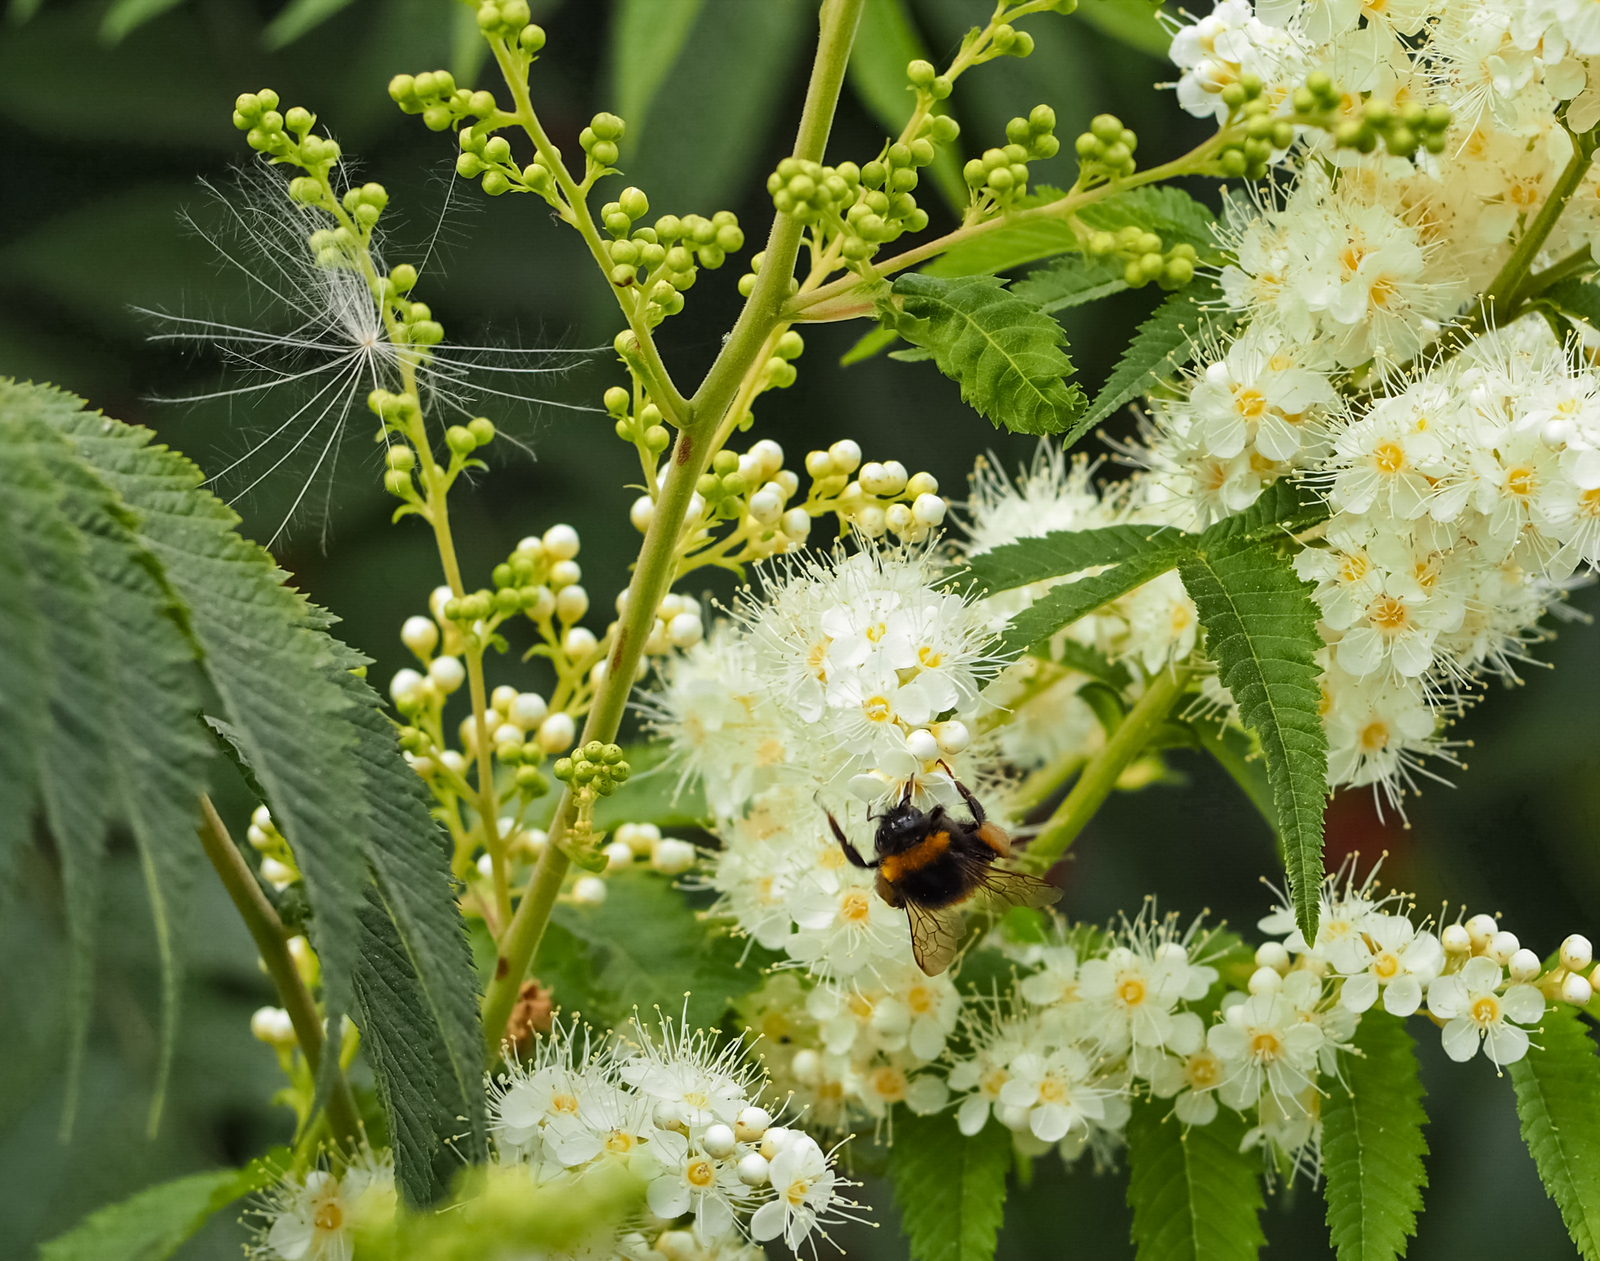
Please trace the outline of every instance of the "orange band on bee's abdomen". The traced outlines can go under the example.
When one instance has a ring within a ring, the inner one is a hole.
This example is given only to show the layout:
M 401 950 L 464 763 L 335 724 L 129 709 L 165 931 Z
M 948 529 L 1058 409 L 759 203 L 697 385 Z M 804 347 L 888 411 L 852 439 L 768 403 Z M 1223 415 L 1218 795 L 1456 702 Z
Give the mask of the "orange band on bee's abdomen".
M 885 857 L 882 861 L 880 870 L 885 879 L 892 883 L 907 874 L 922 869 L 944 855 L 949 845 L 949 832 L 942 831 L 931 834 L 902 853 Z

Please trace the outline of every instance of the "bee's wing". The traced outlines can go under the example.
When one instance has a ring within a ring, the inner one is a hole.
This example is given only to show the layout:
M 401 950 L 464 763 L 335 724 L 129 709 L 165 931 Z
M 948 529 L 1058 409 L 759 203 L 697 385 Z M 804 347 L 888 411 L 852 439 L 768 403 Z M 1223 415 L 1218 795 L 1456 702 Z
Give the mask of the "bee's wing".
M 991 900 L 1001 910 L 1010 907 L 1040 908 L 1054 904 L 1062 897 L 1062 890 L 1038 878 L 1018 872 L 992 868 L 987 869 L 981 882 L 982 888 Z
M 958 953 L 963 935 L 963 926 L 960 914 L 952 908 L 933 909 L 908 901 L 906 905 L 915 960 L 923 972 L 930 976 L 937 976 L 946 971 Z

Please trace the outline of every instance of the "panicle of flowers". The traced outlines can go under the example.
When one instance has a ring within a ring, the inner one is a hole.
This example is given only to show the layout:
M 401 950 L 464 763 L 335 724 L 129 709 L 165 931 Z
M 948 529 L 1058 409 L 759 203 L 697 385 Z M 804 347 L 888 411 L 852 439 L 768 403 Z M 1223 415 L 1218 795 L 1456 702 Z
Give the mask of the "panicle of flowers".
M 357 1232 L 380 1228 L 394 1219 L 398 1201 L 391 1155 L 364 1149 L 338 1173 L 322 1167 L 289 1174 L 263 1192 L 251 1205 L 244 1218 L 253 1236 L 244 1253 L 257 1261 L 351 1261 Z

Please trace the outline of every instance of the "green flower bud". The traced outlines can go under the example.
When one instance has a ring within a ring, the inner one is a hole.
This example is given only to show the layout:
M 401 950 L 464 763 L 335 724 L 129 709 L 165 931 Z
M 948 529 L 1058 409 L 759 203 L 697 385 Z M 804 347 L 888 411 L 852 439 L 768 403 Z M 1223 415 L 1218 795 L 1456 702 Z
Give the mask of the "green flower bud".
M 256 98 L 264 111 L 274 111 L 278 109 L 280 102 L 279 95 L 273 90 L 269 88 L 262 88 L 256 94 Z
M 314 122 L 314 117 L 305 109 L 297 106 L 292 108 L 285 114 L 284 121 L 288 129 L 302 136 L 310 129 Z
M 574 777 L 575 765 L 572 757 L 562 757 L 555 762 L 553 769 L 553 774 L 558 781 L 565 782 L 571 781 Z
M 540 771 L 533 767 L 524 765 L 516 771 L 515 782 L 518 792 L 527 797 L 536 798 L 548 794 L 550 787 L 548 780 Z
M 1245 101 L 1247 97 L 1243 88 L 1238 82 L 1232 82 L 1223 87 L 1219 95 L 1223 103 L 1231 109 L 1238 109 Z
M 881 161 L 873 160 L 863 165 L 861 169 L 861 183 L 870 189 L 881 188 L 887 178 L 887 169 Z
M 596 114 L 591 121 L 591 127 L 597 137 L 603 140 L 614 142 L 623 138 L 625 131 L 625 125 L 623 119 L 611 113 L 602 112 Z
M 968 185 L 974 188 L 982 187 L 987 180 L 988 170 L 981 159 L 971 159 L 963 167 L 963 178 Z
M 511 155 L 510 143 L 505 137 L 496 135 L 490 138 L 484 144 L 482 155 L 487 162 L 495 164 L 504 164 L 508 162 Z
M 912 162 L 912 156 L 911 151 L 907 145 L 897 142 L 889 146 L 886 157 L 888 164 L 891 168 L 898 168 L 910 166 Z
M 1236 148 L 1231 148 L 1220 154 L 1219 163 L 1225 175 L 1236 177 L 1243 176 L 1248 166 L 1247 160 L 1243 152 Z
M 960 135 L 960 128 L 956 119 L 948 115 L 938 115 L 932 117 L 929 135 L 935 142 L 947 144 L 952 142 Z
M 953 90 L 953 81 L 947 76 L 941 75 L 936 77 L 929 86 L 929 90 L 934 99 L 941 100 L 948 98 Z
M 800 357 L 804 349 L 804 340 L 797 331 L 790 329 L 781 336 L 775 348 L 775 353 L 783 359 L 790 360 Z
M 1100 114 L 1091 121 L 1090 131 L 1094 136 L 1105 144 L 1109 145 L 1120 141 L 1123 128 L 1121 121 L 1111 114 Z
M 320 203 L 322 199 L 322 187 L 316 179 L 309 177 L 301 176 L 291 180 L 289 186 L 289 194 L 291 199 L 301 204 L 312 205 Z
M 603 224 L 612 235 L 619 238 L 627 236 L 632 226 L 632 220 L 619 209 L 603 216 Z
M 721 481 L 714 473 L 701 474 L 696 483 L 696 489 L 708 503 L 714 503 L 720 500 L 724 494 Z
M 423 122 L 432 131 L 444 131 L 452 124 L 453 118 L 452 112 L 447 106 L 438 105 L 429 107 L 423 111 Z
M 1030 146 L 1030 157 L 1035 160 L 1041 160 L 1053 157 L 1060 151 L 1060 141 L 1052 135 L 1042 135 L 1035 137 Z
M 612 243 L 608 249 L 613 263 L 625 265 L 632 267 L 637 265 L 640 253 L 639 247 L 630 240 L 621 240 Z
M 523 27 L 517 40 L 524 52 L 531 54 L 536 53 L 542 49 L 545 44 L 546 38 L 545 33 L 541 27 L 531 24 Z
M 1003 167 L 989 172 L 987 179 L 988 186 L 998 193 L 1005 193 L 1010 191 L 1015 183 L 1012 173 L 1008 167 Z
M 491 442 L 496 435 L 496 428 L 488 418 L 478 417 L 470 421 L 467 427 L 478 447 L 484 446 Z
M 660 425 L 655 425 L 646 429 L 644 437 L 647 449 L 654 453 L 658 454 L 666 449 L 671 443 L 671 438 L 666 428 Z
M 624 419 L 616 422 L 614 429 L 616 436 L 620 439 L 626 441 L 632 441 L 633 433 L 631 424 L 628 420 Z
M 1279 120 L 1274 125 L 1271 140 L 1273 147 L 1277 149 L 1287 149 L 1294 141 L 1294 125 L 1284 120 Z
M 603 397 L 603 402 L 607 411 L 614 415 L 621 415 L 626 412 L 631 401 L 629 392 L 621 387 L 613 386 L 606 390 Z
M 458 155 L 455 167 L 457 174 L 463 178 L 468 179 L 476 178 L 486 169 L 485 165 L 478 156 L 469 152 L 464 152 Z
M 548 191 L 552 183 L 552 176 L 548 169 L 534 162 L 524 167 L 522 173 L 523 180 L 532 191 L 542 194 Z
M 904 226 L 907 231 L 914 233 L 922 231 L 927 227 L 929 219 L 926 211 L 918 207 L 903 219 Z
M 608 141 L 597 141 L 590 151 L 591 158 L 597 165 L 605 167 L 613 166 L 619 158 L 619 150 L 617 145 Z
M 397 443 L 388 448 L 385 458 L 387 467 L 392 470 L 404 473 L 409 471 L 415 466 L 416 460 L 414 451 L 408 446 L 402 443 Z
M 253 124 L 265 107 L 254 93 L 245 93 L 238 96 L 235 103 L 235 112 Z M 409 76 L 397 76 L 391 83 L 391 94 L 395 84 L 402 79 L 409 80 Z
M 1005 162 L 1009 165 L 1013 165 L 1025 162 L 1028 156 L 1028 150 L 1021 144 L 1009 143 L 999 151 L 1003 154 Z
M 1428 131 L 1441 133 L 1448 129 L 1452 120 L 1452 115 L 1449 107 L 1437 104 L 1428 107 L 1425 112 L 1422 126 Z
M 1336 144 L 1340 147 L 1352 148 L 1357 147 L 1366 131 L 1365 127 L 1357 120 L 1351 119 L 1340 123 L 1333 133 Z
M 1096 256 L 1105 256 L 1114 253 L 1118 247 L 1118 241 L 1114 234 L 1104 231 L 1096 231 L 1088 238 L 1087 249 L 1090 254 Z
M 911 191 L 918 186 L 919 179 L 915 170 L 908 168 L 903 168 L 895 170 L 889 181 L 889 187 L 893 192 L 902 193 Z
M 514 572 L 512 566 L 508 563 L 501 563 L 494 567 L 491 577 L 495 586 L 502 589 L 511 585 L 514 580 Z
M 483 176 L 481 185 L 485 193 L 492 196 L 498 196 L 510 190 L 512 181 L 500 170 L 489 170 Z
M 384 476 L 384 485 L 387 492 L 398 497 L 406 497 L 412 489 L 412 484 L 410 474 L 396 470 L 388 470 Z
M 414 287 L 417 279 L 416 268 L 409 264 L 402 264 L 390 270 L 389 279 L 398 293 L 405 293 Z
M 520 609 L 520 599 L 519 592 L 513 588 L 507 588 L 496 592 L 493 598 L 494 611 L 506 615 L 514 614 Z
M 708 244 L 697 251 L 697 257 L 701 265 L 712 270 L 718 269 L 723 265 L 726 256 L 723 250 L 714 244 Z
M 447 446 L 453 454 L 464 457 L 471 454 L 476 448 L 477 444 L 476 439 L 467 427 L 458 425 L 447 428 L 446 437 Z
M 492 33 L 500 26 L 501 20 L 500 13 L 496 5 L 492 3 L 484 3 L 478 8 L 476 16 L 477 24 L 481 30 Z
M 1191 260 L 1181 257 L 1176 257 L 1168 260 L 1165 264 L 1163 271 L 1163 280 L 1172 287 L 1180 287 L 1189 283 L 1194 278 L 1194 265 Z
M 1056 124 L 1056 116 L 1054 110 L 1046 104 L 1041 104 L 1034 107 L 1028 117 L 1028 123 L 1031 130 L 1036 133 L 1047 134 L 1054 131 Z
M 737 471 L 739 466 L 739 459 L 736 453 L 727 450 L 723 450 L 716 453 L 712 461 L 712 470 L 720 476 L 725 476 Z
M 1259 98 L 1264 89 L 1264 83 L 1260 76 L 1252 72 L 1246 72 L 1239 78 L 1239 82 L 1249 99 Z
M 926 166 L 933 162 L 937 153 L 932 142 L 926 139 L 915 139 L 910 146 L 913 163 L 919 167 Z
M 636 268 L 630 265 L 622 264 L 612 268 L 609 274 L 612 283 L 618 287 L 627 287 L 634 284 L 636 279 Z
M 1026 143 L 1032 138 L 1032 131 L 1026 118 L 1016 117 L 1008 122 L 1005 130 L 1008 141 L 1021 145 Z
M 635 187 L 629 187 L 623 191 L 618 200 L 619 208 L 632 220 L 643 219 L 649 212 L 649 202 L 643 191 Z
M 743 230 L 736 225 L 725 225 L 718 228 L 714 243 L 716 248 L 726 254 L 738 251 L 743 247 L 745 240 Z
M 918 59 L 910 62 L 907 67 L 907 77 L 914 86 L 925 90 L 931 85 L 937 74 L 936 68 L 926 60 Z

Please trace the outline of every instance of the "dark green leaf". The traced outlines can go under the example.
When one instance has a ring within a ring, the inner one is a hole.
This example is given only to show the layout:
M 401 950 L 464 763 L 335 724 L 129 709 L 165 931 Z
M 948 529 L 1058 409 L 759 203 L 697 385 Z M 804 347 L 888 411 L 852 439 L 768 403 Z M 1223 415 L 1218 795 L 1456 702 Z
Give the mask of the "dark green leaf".
M 1221 724 L 1206 718 L 1197 718 L 1192 724 L 1200 744 L 1234 780 L 1271 829 L 1279 844 L 1281 858 L 1281 840 L 1278 836 L 1276 806 L 1259 743 L 1251 733 L 1230 722 Z
M 1539 298 L 1555 304 L 1565 313 L 1583 320 L 1593 327 L 1600 328 L 1600 286 L 1590 280 L 1573 278 L 1559 282 L 1543 292 Z
M 264 1184 L 260 1167 L 253 1165 L 244 1170 L 220 1170 L 194 1174 L 148 1188 L 120 1202 L 95 1211 L 68 1232 L 40 1246 L 40 1261 L 165 1261 L 218 1211 Z
M 114 0 L 101 20 L 100 37 L 106 43 L 113 44 L 120 41 L 133 31 L 177 6 L 183 0 Z
M 1153 4 L 1146 0 L 1084 0 L 1075 11 L 1100 31 L 1139 51 L 1166 60 L 1170 49 L 1173 34 L 1157 19 L 1163 8 L 1159 1 Z
M 1130 1172 L 1127 1199 L 1133 1210 L 1132 1236 L 1139 1261 L 1253 1261 L 1265 1239 L 1257 1216 L 1263 1204 L 1257 1157 L 1239 1151 L 1245 1123 L 1232 1111 L 1223 1108 L 1209 1125 L 1184 1128 L 1171 1113 L 1167 1101 L 1136 1100 L 1127 1130 Z
M 1296 920 L 1308 940 L 1315 940 L 1322 869 L 1323 814 L 1327 795 L 1326 771 L 1327 741 L 1320 714 L 1320 670 L 1312 656 L 1323 644 L 1317 628 L 1320 612 L 1307 587 L 1269 541 L 1254 542 L 1231 521 L 1202 533 L 1192 554 L 1180 560 L 1179 571 L 1205 631 L 1207 651 L 1238 706 L 1241 720 L 1259 738 L 1273 794 Z
M 655 96 L 681 54 L 703 6 L 705 0 L 620 0 L 611 17 L 610 77 L 614 87 L 617 113 L 624 119 L 628 129 L 622 147 L 625 154 L 635 150 Z
M 534 966 L 541 982 L 554 988 L 556 1001 L 568 1012 L 576 1008 L 600 1027 L 615 1026 L 630 1018 L 636 1008 L 647 1021 L 658 1003 L 665 1014 L 677 1018 L 687 994 L 686 1020 L 689 1028 L 715 1028 L 730 1004 L 758 984 L 770 954 L 700 922 L 670 882 L 650 872 L 621 872 L 608 878 L 606 900 L 598 906 L 558 905 L 552 919 L 552 926 Z
M 263 43 L 268 49 L 277 50 L 297 40 L 348 6 L 353 0 L 290 0 L 267 25 L 262 36 Z
M 1002 224 L 948 251 L 927 265 L 921 274 L 945 278 L 999 273 L 1034 261 L 1081 248 L 1078 232 L 1063 218 L 1041 218 L 1010 224 Z M 1061 189 L 1040 185 L 1017 203 L 1019 209 L 1028 209 L 1062 199 L 1066 195 Z
M 1545 1188 L 1558 1205 L 1571 1238 L 1584 1261 L 1600 1259 L 1600 1063 L 1595 1044 L 1581 1019 L 1559 1003 L 1546 1011 L 1541 1028 L 1525 1057 L 1508 1067 L 1516 1094 L 1522 1134 L 1533 1156 Z
M 1128 287 L 1123 278 L 1124 265 L 1112 259 L 1098 258 L 1079 252 L 1070 252 L 1061 256 L 1046 266 L 1035 269 L 1013 286 L 1012 291 L 1019 298 L 1037 305 L 1042 312 L 1048 313 L 1085 304 L 1124 290 Z
M 1169 296 L 1151 317 L 1140 325 L 1133 339 L 1092 404 L 1067 434 L 1064 442 L 1069 446 L 1096 424 L 1159 383 L 1175 375 L 1190 360 L 1205 317 L 1203 304 L 1216 295 L 1215 285 L 1194 284 Z
M 1413 1041 L 1402 1020 L 1375 1008 L 1363 1015 L 1354 1037 L 1356 1052 L 1343 1060 L 1344 1082 L 1330 1082 L 1324 1102 L 1322 1151 L 1329 1234 L 1340 1261 L 1386 1261 L 1404 1254 L 1422 1207 L 1422 1188 L 1428 1184 L 1423 1158 L 1429 1152 L 1422 1128 L 1426 1121 Z
M 908 1239 L 912 1261 L 989 1261 L 994 1253 L 1006 1195 L 1006 1175 L 1013 1161 L 1010 1133 L 997 1123 L 987 1125 L 971 1138 L 961 1136 L 952 1113 L 919 1117 L 903 1107 L 895 1113 L 894 1143 L 890 1149 L 889 1172 L 902 1229 Z
M 914 273 L 898 278 L 892 292 L 903 301 L 904 314 L 895 323 L 906 340 L 931 350 L 941 372 L 959 382 L 963 400 L 998 427 L 1029 434 L 1049 434 L 1064 431 L 1080 413 L 1084 399 L 1080 388 L 1065 381 L 1076 370 L 1061 348 L 1065 339 L 1059 324 L 1006 291 L 1004 283 L 991 277 L 967 277 L 949 282 Z
M 840 359 L 840 365 L 847 367 L 874 357 L 900 339 L 898 332 L 891 328 L 879 327 L 863 335 Z
M 905 0 L 865 0 L 848 66 L 850 86 L 876 120 L 893 137 L 899 136 L 912 112 L 914 97 L 905 71 L 909 62 L 919 59 L 932 61 L 907 8 Z M 969 203 L 970 193 L 962 177 L 954 148 L 941 145 L 936 158 L 929 171 L 946 201 L 957 214 Z M 935 112 L 947 112 L 942 105 Z
M 1077 216 L 1089 229 L 1114 233 L 1131 226 L 1160 235 L 1165 249 L 1180 244 L 1192 245 L 1203 260 L 1214 261 L 1221 257 L 1213 231 L 1215 218 L 1209 209 L 1180 189 L 1169 185 L 1151 185 L 1124 191 L 1084 206 Z M 1094 0 L 1094 5 L 1081 6 L 1079 10 L 1106 5 L 1106 0 Z
M 1119 662 L 1113 663 L 1101 651 L 1071 639 L 1065 639 L 1054 652 L 1052 659 L 1065 666 L 1119 691 L 1127 688 L 1133 679 L 1126 666 Z

